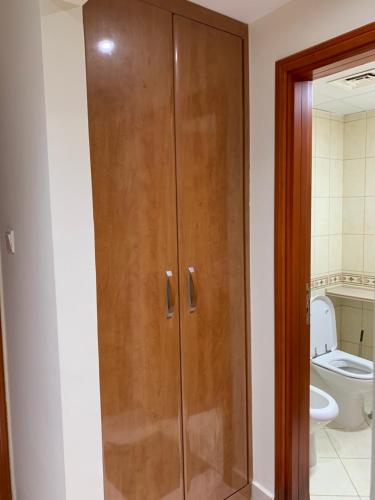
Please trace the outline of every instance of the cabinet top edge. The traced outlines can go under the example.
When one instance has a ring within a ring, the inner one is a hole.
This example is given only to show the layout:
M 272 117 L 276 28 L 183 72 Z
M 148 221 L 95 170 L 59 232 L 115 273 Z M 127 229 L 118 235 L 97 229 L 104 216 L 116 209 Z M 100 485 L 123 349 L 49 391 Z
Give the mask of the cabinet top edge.
M 188 0 L 138 0 L 147 3 L 168 11 L 173 14 L 182 16 L 202 23 L 240 37 L 246 40 L 248 39 L 248 25 L 245 23 L 192 2 Z M 90 4 L 90 0 L 86 0 L 86 2 L 82 9 L 87 9 Z

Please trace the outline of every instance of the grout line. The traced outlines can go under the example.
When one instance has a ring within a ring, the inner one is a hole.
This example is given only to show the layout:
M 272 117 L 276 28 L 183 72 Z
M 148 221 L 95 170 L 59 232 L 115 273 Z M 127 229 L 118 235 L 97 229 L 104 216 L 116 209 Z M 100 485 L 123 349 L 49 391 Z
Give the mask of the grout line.
M 331 195 L 331 184 L 332 162 L 331 158 L 332 152 L 332 121 L 330 116 L 329 123 L 329 151 L 330 157 L 328 167 L 328 189 L 329 195 Z M 328 197 L 328 231 L 330 234 L 331 224 L 331 207 L 332 206 L 331 196 Z M 328 237 L 328 271 L 330 270 L 331 260 L 331 252 L 332 242 L 330 237 Z
M 337 455 L 337 456 L 341 463 L 354 488 L 357 493 L 358 497 L 361 498 L 360 494 L 357 489 L 348 470 L 343 462 L 345 459 L 344 457 L 341 457 L 334 443 L 334 442 L 329 435 L 325 428 L 324 430 L 325 430 L 329 440 Z M 368 459 L 354 458 L 346 458 L 346 459 L 351 460 L 366 460 Z M 369 429 L 370 427 L 366 421 L 366 424 Z M 339 429 L 332 429 L 335 430 L 341 430 Z
M 349 472 L 342 461 L 346 459 L 342 457 L 341 457 L 334 443 L 326 429 L 323 429 L 336 454 L 337 457 L 341 463 L 353 487 L 357 494 L 358 498 L 362 498 L 356 487 Z M 368 459 L 364 459 L 358 458 L 360 459 L 352 458 L 348 458 L 348 460 L 366 460 Z M 346 496 L 351 497 L 354 495 L 340 495 L 342 496 Z M 336 495 L 321 495 L 324 496 L 338 496 Z M 368 424 L 366 421 L 367 428 L 371 428 Z M 331 457 L 327 457 L 325 458 L 330 458 L 334 460 L 335 458 Z M 341 430 L 339 429 L 332 429 L 335 430 Z M 318 458 L 318 462 L 319 464 L 319 456 Z M 320 457 L 320 458 L 324 458 L 325 457 Z
M 365 122 L 365 173 L 366 171 L 366 165 L 367 145 L 367 115 L 366 113 Z M 365 236 L 364 234 L 363 236 L 363 249 L 362 262 L 362 266 L 363 272 L 365 269 Z M 363 220 L 363 232 L 365 235 L 366 224 L 365 216 L 366 210 L 365 202 L 364 201 Z M 364 186 L 364 192 L 365 194 L 366 187 L 366 183 Z
M 338 451 L 335 446 L 333 441 L 329 435 L 329 434 L 326 429 L 324 429 L 328 438 L 328 439 L 332 446 L 337 456 L 337 458 L 341 459 L 340 458 Z M 335 430 L 337 429 L 332 429 Z
M 348 471 L 345 466 L 345 464 L 344 464 L 342 459 L 339 457 L 341 463 L 344 468 L 345 471 L 350 480 L 350 482 L 351 482 L 353 486 L 355 491 L 356 491 L 358 496 L 359 496 L 360 499 L 361 497 L 358 490 L 357 489 Z

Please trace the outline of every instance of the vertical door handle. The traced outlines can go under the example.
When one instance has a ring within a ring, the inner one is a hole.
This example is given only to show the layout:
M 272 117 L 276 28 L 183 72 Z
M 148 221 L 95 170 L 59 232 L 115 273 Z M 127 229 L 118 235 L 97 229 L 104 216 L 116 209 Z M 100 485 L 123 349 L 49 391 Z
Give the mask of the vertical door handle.
M 189 305 L 189 309 L 191 313 L 195 312 L 197 308 L 197 297 L 196 276 L 196 272 L 194 268 L 195 267 L 189 267 L 188 270 L 188 287 Z
M 171 271 L 166 271 L 166 291 L 167 313 L 167 318 L 170 319 L 172 318 L 174 314 L 175 300 L 175 290 L 173 272 Z

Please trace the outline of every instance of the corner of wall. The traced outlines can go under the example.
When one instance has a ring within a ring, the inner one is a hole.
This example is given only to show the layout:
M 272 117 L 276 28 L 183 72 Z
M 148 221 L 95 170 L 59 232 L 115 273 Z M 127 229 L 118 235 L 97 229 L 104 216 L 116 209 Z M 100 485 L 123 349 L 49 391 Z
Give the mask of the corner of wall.
M 95 254 L 87 105 L 84 34 L 81 1 L 41 0 L 43 6 L 41 22 L 42 28 L 43 60 L 51 200 L 52 228 L 57 304 L 60 371 L 62 394 L 62 407 L 67 500 L 86 498 L 93 500 L 103 500 L 103 473 L 97 324 Z

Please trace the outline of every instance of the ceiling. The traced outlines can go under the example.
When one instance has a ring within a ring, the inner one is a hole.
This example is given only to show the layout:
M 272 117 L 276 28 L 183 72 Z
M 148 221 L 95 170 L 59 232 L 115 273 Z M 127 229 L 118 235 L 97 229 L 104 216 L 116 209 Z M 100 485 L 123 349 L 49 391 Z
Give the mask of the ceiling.
M 259 18 L 264 16 L 282 6 L 292 0 L 190 0 L 195 3 L 211 9 L 248 24 Z M 40 0 L 42 15 L 49 14 L 62 9 L 67 10 L 74 6 L 86 4 L 87 0 Z
M 190 0 L 195 3 L 203 6 L 248 24 L 266 15 L 292 0 Z M 88 0 L 63 0 L 63 4 L 60 0 L 40 0 L 43 12 L 49 13 L 61 9 L 61 5 L 66 4 L 68 9 L 71 5 L 84 5 Z
M 289 2 L 291 0 L 192 0 L 196 3 L 221 13 L 246 23 L 250 23 Z
M 314 108 L 331 112 L 342 115 L 371 110 L 375 109 L 375 85 L 367 87 L 352 89 L 340 88 L 328 83 L 333 80 L 369 70 L 375 70 L 375 61 L 326 77 L 313 81 L 313 104 Z

